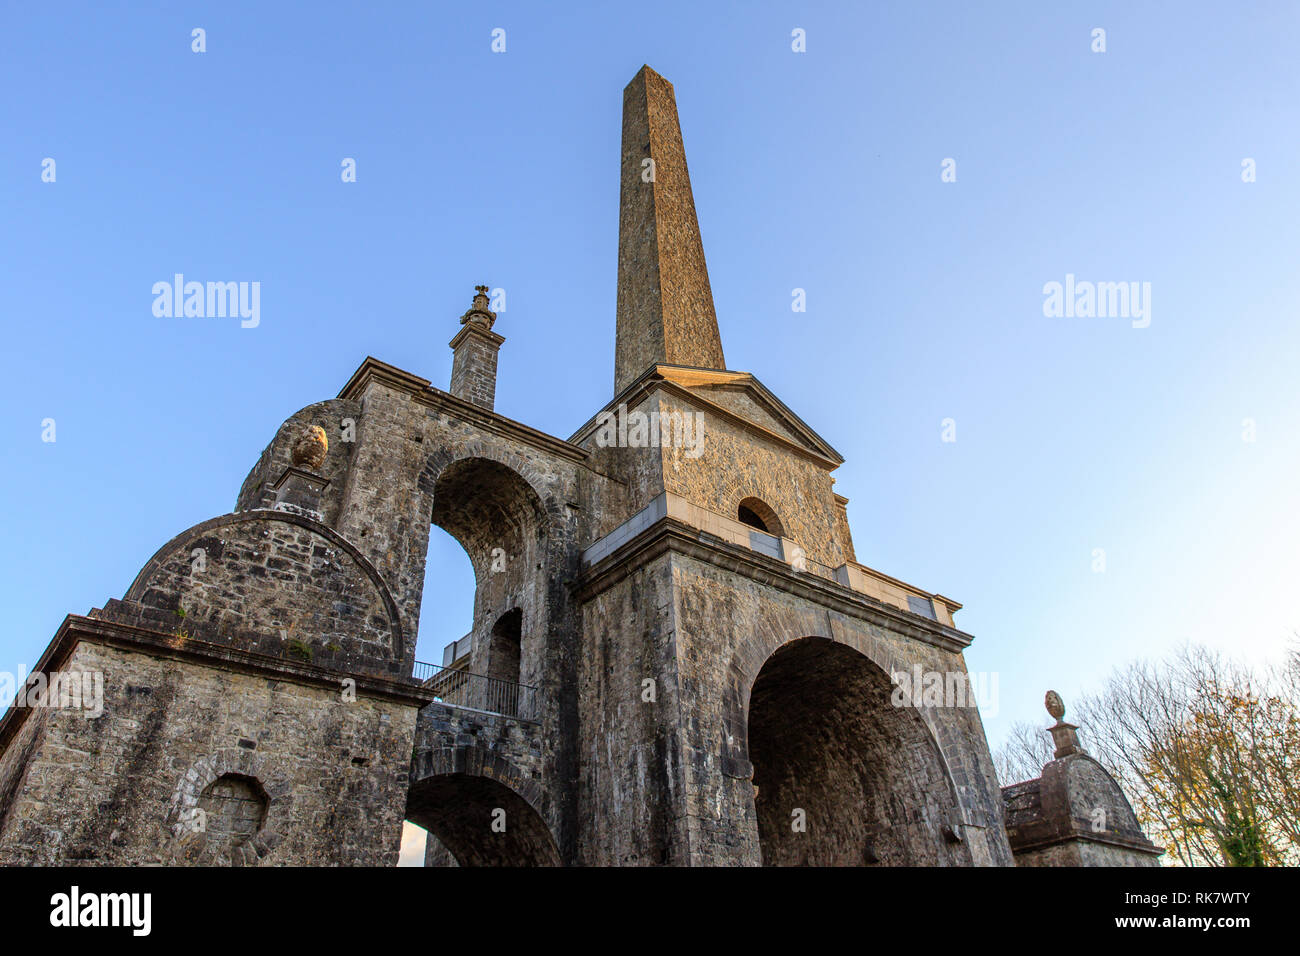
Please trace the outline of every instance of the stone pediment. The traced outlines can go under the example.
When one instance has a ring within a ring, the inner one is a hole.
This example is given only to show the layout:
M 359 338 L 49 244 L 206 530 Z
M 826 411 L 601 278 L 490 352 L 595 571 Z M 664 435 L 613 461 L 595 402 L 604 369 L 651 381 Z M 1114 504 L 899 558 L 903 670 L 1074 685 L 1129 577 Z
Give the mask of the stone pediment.
M 836 465 L 843 463 L 843 458 L 834 448 L 786 406 L 752 374 L 743 372 L 719 371 L 673 366 L 659 365 L 656 372 L 663 379 L 683 387 L 697 397 L 722 408 L 749 423 Z

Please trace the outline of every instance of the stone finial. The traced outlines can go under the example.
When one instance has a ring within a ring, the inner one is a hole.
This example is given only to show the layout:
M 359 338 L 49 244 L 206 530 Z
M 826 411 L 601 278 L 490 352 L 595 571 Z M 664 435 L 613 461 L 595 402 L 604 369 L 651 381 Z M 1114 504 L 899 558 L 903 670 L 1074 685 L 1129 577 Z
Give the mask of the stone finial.
M 470 324 L 490 331 L 497 317 L 495 312 L 490 311 L 488 295 L 489 289 L 488 285 L 475 285 L 476 292 L 471 308 L 459 318 L 462 325 Z
M 273 485 L 274 499 L 273 509 L 309 516 L 317 520 L 322 520 L 320 509 L 321 496 L 329 481 L 319 473 L 326 459 L 328 448 L 327 432 L 319 425 L 310 425 L 304 427 L 292 447 L 291 455 L 292 461 Z
M 490 411 L 494 408 L 498 352 L 505 338 L 491 329 L 497 316 L 489 307 L 489 286 L 477 284 L 472 306 L 460 319 L 461 327 L 449 344 L 454 354 L 450 393 Z
M 1078 726 L 1064 722 L 1065 704 L 1060 695 L 1052 689 L 1045 694 L 1044 704 L 1049 714 L 1055 719 L 1056 723 L 1048 729 L 1053 739 L 1056 759 L 1075 754 L 1085 753 L 1078 739 Z
M 324 462 L 328 451 L 328 440 L 326 432 L 322 427 L 314 425 L 306 428 L 295 443 L 292 450 L 292 461 L 295 466 L 312 471 L 318 471 Z
M 1048 690 L 1045 696 L 1044 704 L 1049 714 L 1060 723 L 1065 713 L 1065 706 L 1063 700 L 1059 694 L 1053 690 Z

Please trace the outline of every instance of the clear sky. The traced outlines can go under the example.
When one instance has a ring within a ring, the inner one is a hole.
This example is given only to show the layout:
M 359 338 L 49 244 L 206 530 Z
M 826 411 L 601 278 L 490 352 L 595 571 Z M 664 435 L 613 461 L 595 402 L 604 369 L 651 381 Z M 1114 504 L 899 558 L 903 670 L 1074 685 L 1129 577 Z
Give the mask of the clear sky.
M 447 386 L 456 321 L 480 281 L 506 290 L 497 411 L 565 438 L 612 395 L 621 89 L 645 62 L 674 82 L 728 366 L 753 372 L 848 459 L 836 474 L 862 563 L 962 602 L 970 670 L 999 674 L 998 707 L 984 716 L 995 747 L 1016 718 L 1044 722 L 1043 692 L 1093 689 L 1113 666 L 1196 639 L 1258 660 L 1278 654 L 1296 627 L 1300 474 L 1296 238 L 1300 209 L 1300 7 L 1292 3 L 589 3 L 318 3 L 307 6 L 230 3 L 7 4 L 0 20 L 0 280 L 5 294 L 1 575 L 6 596 L 0 670 L 29 669 L 63 618 L 120 597 L 152 552 L 182 529 L 231 509 L 241 482 L 284 418 L 336 392 L 368 353 Z M 179 272 L 194 280 L 261 282 L 260 323 L 154 317 L 152 285 Z M 426 597 L 422 660 L 469 629 L 472 573 L 460 547 L 436 536 L 430 555 L 447 583 Z M 1078 280 L 1150 283 L 1150 320 L 1044 316 L 1044 285 Z M 340 182 L 343 158 L 356 159 L 357 183 Z M 191 52 L 194 27 L 206 29 L 206 53 Z M 807 312 L 791 311 L 793 289 L 806 289 Z M 506 52 L 491 52 L 493 28 L 506 30 Z M 806 31 L 806 53 L 791 51 L 794 29 Z M 42 182 L 43 159 L 55 159 L 55 182 Z M 1093 52 L 1093 29 L 1105 29 L 1105 53 Z

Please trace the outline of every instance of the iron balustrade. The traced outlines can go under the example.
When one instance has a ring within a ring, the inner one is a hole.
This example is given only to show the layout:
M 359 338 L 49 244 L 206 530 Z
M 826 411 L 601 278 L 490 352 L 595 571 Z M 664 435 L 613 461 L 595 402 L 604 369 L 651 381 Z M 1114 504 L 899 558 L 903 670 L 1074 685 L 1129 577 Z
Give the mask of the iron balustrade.
M 527 720 L 533 719 L 536 691 L 533 686 L 472 673 L 463 668 L 450 668 L 430 663 L 415 661 L 412 676 L 435 693 L 438 701 L 449 705 L 484 711 Z

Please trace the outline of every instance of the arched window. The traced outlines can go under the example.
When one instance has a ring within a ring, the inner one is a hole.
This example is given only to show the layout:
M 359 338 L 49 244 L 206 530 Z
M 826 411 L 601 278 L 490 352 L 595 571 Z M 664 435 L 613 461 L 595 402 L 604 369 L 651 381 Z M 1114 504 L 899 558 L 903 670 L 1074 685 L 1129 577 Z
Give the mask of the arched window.
M 223 841 L 231 850 L 240 847 L 259 831 L 265 819 L 268 803 L 266 794 L 257 778 L 227 772 L 205 788 L 199 796 L 198 807 L 203 813 L 204 829 L 210 840 Z
M 772 535 L 784 536 L 784 530 L 781 521 L 773 510 L 759 498 L 747 497 L 740 502 L 738 508 L 738 519 L 744 523 Z
M 486 709 L 516 716 L 519 712 L 519 685 L 521 678 L 522 609 L 515 608 L 500 617 L 491 631 L 488 658 L 488 698 Z

